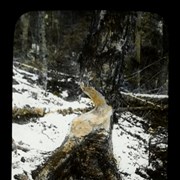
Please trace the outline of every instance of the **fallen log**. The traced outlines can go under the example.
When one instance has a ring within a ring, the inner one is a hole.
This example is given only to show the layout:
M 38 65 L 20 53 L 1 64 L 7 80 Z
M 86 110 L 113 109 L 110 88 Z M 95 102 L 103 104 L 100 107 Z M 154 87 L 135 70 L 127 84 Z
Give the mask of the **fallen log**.
M 158 108 L 154 106 L 147 106 L 133 107 L 121 107 L 119 108 L 120 112 L 129 111 L 145 111 L 149 110 L 154 111 L 163 111 L 168 110 L 168 105 L 164 105 L 166 106 L 163 106 L 163 108 Z
M 13 123 L 14 122 L 20 124 L 22 124 L 30 122 L 31 118 L 37 118 L 45 116 L 46 114 L 53 113 L 57 112 L 58 113 L 63 115 L 64 116 L 71 114 L 79 114 L 87 112 L 90 110 L 92 110 L 93 107 L 79 108 L 74 108 L 74 109 L 70 107 L 65 109 L 59 109 L 51 111 L 46 111 L 46 109 L 45 108 L 33 107 L 26 107 L 26 106 L 21 108 L 15 107 L 13 107 L 12 112 Z
M 30 151 L 30 148 L 24 147 L 15 143 L 15 141 L 12 137 L 12 151 L 16 151 L 14 152 L 17 153 L 17 149 L 21 150 L 25 152 Z
M 124 101 L 128 103 L 133 110 L 133 107 L 141 107 L 139 110 L 145 109 L 162 110 L 167 109 L 168 107 L 168 96 L 166 95 L 156 95 L 140 94 L 129 93 L 123 92 L 121 90 L 122 99 L 123 97 Z M 138 108 L 136 108 L 137 110 L 138 110 Z
M 105 180 L 121 180 L 121 177 L 117 167 L 116 161 L 113 155 L 112 147 L 111 130 L 111 116 L 113 111 L 111 106 L 107 105 L 105 98 L 98 92 L 92 87 L 85 86 L 81 83 L 81 89 L 90 97 L 96 107 L 92 110 L 75 118 L 72 122 L 70 133 L 66 138 L 61 146 L 55 150 L 45 163 L 33 171 L 32 172 L 32 178 L 36 180 L 71 180 L 69 179 L 76 180 Z
M 21 124 L 28 123 L 30 119 L 30 118 L 34 118 L 43 117 L 45 114 L 45 108 L 31 107 L 26 107 L 20 108 L 14 107 L 12 110 L 12 118 L 13 122 L 15 122 Z

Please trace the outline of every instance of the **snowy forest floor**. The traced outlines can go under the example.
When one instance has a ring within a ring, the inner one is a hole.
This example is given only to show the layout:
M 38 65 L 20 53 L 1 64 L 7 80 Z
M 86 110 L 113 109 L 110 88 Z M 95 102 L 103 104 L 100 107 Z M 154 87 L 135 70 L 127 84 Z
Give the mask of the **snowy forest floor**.
M 13 66 L 13 100 L 12 104 L 13 108 L 36 108 L 44 111 L 42 117 L 32 117 L 22 120 L 20 115 L 18 119 L 12 121 L 12 135 L 17 147 L 22 147 L 25 149 L 18 148 L 12 152 L 12 175 L 11 173 L 12 180 L 17 179 L 19 174 L 26 174 L 32 180 L 31 171 L 35 169 L 39 165 L 44 162 L 47 157 L 51 155 L 51 152 L 61 145 L 66 136 L 69 132 L 72 120 L 77 116 L 83 112 L 83 109 L 87 109 L 93 106 L 88 98 L 82 97 L 75 101 L 67 101 L 68 94 L 66 90 L 61 92 L 61 98 L 49 92 L 45 95 L 45 93 L 41 86 L 38 85 L 37 81 L 38 77 L 37 75 L 26 71 L 15 66 Z M 148 176 L 143 169 L 148 167 L 152 169 L 149 158 L 150 154 L 149 149 L 149 143 L 154 140 L 151 131 L 143 127 L 148 125 L 148 121 L 127 111 L 122 113 L 121 114 L 117 124 L 114 125 L 112 133 L 113 150 L 115 158 L 117 159 L 118 168 L 122 175 L 123 179 L 128 180 L 140 180 L 147 179 Z M 161 165 L 163 163 L 156 158 L 156 162 Z M 166 142 L 160 146 L 166 148 Z

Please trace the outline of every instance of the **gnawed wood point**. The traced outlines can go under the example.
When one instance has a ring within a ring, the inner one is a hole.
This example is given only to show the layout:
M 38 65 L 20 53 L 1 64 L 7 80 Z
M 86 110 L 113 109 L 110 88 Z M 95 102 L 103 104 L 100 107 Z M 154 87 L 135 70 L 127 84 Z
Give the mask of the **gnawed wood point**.
M 113 155 L 112 147 L 111 130 L 111 116 L 113 111 L 111 106 L 106 103 L 105 97 L 97 91 L 92 87 L 81 84 L 80 86 L 83 92 L 89 96 L 95 105 L 94 109 L 73 119 L 69 135 L 65 139 L 62 145 L 54 151 L 52 155 L 48 159 L 45 163 L 32 172 L 33 179 L 38 180 L 45 180 L 43 179 L 52 180 L 82 180 L 80 179 L 88 180 L 92 179 L 93 180 L 120 180 L 121 178 L 116 165 L 116 161 Z

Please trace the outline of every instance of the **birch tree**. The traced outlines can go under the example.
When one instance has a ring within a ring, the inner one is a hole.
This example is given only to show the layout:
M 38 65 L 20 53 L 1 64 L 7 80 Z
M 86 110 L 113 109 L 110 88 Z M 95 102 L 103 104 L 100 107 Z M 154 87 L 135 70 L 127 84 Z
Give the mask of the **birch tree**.
M 90 84 L 104 94 L 109 104 L 111 104 L 115 110 L 114 115 L 115 115 L 118 107 L 123 104 L 121 100 L 122 99 L 119 91 L 122 75 L 124 57 L 126 44 L 128 36 L 128 30 L 130 27 L 130 21 L 129 17 L 130 17 L 128 13 L 120 13 L 116 11 L 106 11 L 95 11 L 92 20 L 90 27 L 89 33 L 85 41 L 83 49 L 79 59 L 80 67 L 80 73 L 81 81 Z M 114 116 L 114 120 L 116 119 Z

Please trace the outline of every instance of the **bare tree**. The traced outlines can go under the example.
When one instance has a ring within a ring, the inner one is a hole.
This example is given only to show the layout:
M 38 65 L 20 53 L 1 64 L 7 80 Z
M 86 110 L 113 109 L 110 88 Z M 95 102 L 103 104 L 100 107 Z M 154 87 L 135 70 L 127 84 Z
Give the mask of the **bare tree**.
M 46 28 L 45 23 L 46 13 L 44 11 L 40 11 L 38 16 L 38 20 L 39 30 L 38 28 L 39 34 L 39 42 L 40 48 L 39 57 L 42 62 L 42 77 L 43 87 L 46 93 L 47 89 L 47 68 L 48 70 L 47 63 L 47 57 L 48 53 L 47 55 L 46 39 Z

